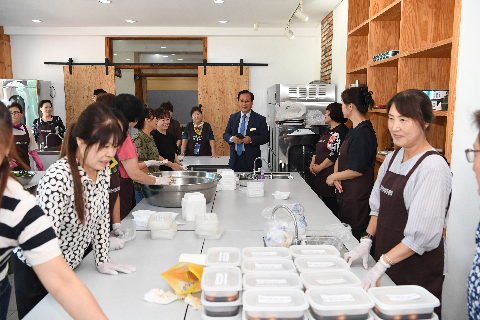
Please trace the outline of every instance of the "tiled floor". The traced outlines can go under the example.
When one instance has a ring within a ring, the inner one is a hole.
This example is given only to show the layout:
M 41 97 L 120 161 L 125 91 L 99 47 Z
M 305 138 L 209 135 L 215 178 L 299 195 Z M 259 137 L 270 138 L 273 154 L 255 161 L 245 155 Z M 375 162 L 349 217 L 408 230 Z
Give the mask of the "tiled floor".
M 8 310 L 7 319 L 8 320 L 18 320 L 17 308 L 16 303 L 15 297 L 14 278 L 13 274 L 9 274 L 8 276 L 11 286 L 12 284 L 12 289 L 10 301 Z

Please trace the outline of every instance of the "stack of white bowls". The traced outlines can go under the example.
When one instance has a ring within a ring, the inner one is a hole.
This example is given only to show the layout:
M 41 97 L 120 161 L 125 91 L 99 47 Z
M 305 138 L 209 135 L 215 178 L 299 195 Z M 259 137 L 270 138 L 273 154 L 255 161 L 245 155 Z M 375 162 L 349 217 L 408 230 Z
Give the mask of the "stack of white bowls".
M 195 221 L 195 214 L 201 214 L 206 212 L 206 200 L 204 194 L 199 192 L 194 192 L 192 193 L 186 193 L 182 200 L 182 218 L 187 221 Z
M 222 177 L 218 183 L 217 186 L 217 190 L 235 190 L 236 186 L 237 178 L 233 170 L 229 169 L 221 169 L 223 170 L 218 170 L 218 172 Z

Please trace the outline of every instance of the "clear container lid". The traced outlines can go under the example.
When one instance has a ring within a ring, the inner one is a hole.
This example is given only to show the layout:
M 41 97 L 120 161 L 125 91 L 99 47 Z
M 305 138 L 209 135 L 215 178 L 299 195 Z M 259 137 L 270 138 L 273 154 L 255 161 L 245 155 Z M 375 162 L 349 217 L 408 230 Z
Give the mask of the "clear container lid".
M 324 271 L 343 270 L 347 270 L 351 268 L 345 261 L 345 260 L 339 257 L 329 256 L 325 256 L 323 257 L 299 257 L 294 259 L 295 265 L 299 272 L 309 272 Z
M 301 273 L 300 276 L 302 282 L 307 289 L 319 288 L 320 287 L 343 286 L 361 286 L 362 282 L 353 272 L 346 270 L 337 270 L 333 271 L 328 271 L 306 272 Z
M 247 311 L 273 311 L 277 312 L 288 311 L 304 311 L 308 309 L 308 303 L 303 291 L 296 289 L 287 289 L 283 290 L 273 289 L 264 289 L 262 290 L 250 290 L 244 291 L 243 298 L 243 309 Z
M 201 298 L 201 304 L 208 307 L 208 306 L 212 307 L 219 306 L 238 306 L 242 305 L 242 297 L 243 291 L 241 291 L 239 292 L 237 300 L 229 302 L 213 302 L 206 300 L 205 295 L 205 291 L 202 291 Z
M 436 297 L 423 287 L 414 285 L 406 285 L 404 286 L 386 286 L 371 288 L 368 291 L 376 306 L 381 312 L 389 315 L 393 313 L 397 314 L 428 313 L 433 312 L 434 308 L 439 306 L 440 302 Z
M 363 310 L 373 308 L 374 304 L 373 300 L 371 298 L 363 288 L 357 287 L 323 287 L 325 288 L 306 289 L 306 296 L 311 307 L 318 312 L 319 311 L 325 311 L 340 310 L 344 311 L 348 310 L 352 311 L 359 310 L 360 313 Z
M 243 273 L 256 272 L 267 273 L 276 272 L 285 273 L 285 272 L 289 273 L 293 272 L 296 273 L 297 271 L 294 264 L 292 260 L 282 259 L 246 259 L 242 261 L 241 269 Z
M 235 247 L 214 247 L 208 249 L 206 259 L 206 266 L 232 266 L 236 267 L 240 265 L 241 258 L 240 249 Z
M 337 248 L 331 245 L 293 245 L 289 248 L 293 258 L 304 256 L 312 256 L 316 257 L 325 256 L 333 256 L 340 257 L 340 253 Z
M 242 258 L 245 259 L 255 258 L 268 259 L 292 259 L 289 249 L 284 247 L 247 247 L 242 249 Z
M 257 273 L 253 272 L 251 273 L 247 273 L 243 275 L 243 286 L 244 290 L 255 289 L 303 289 L 303 285 L 298 274 L 296 273 Z
M 202 290 L 209 291 L 242 291 L 242 275 L 240 269 L 237 267 L 205 267 L 203 271 L 201 282 L 201 286 Z

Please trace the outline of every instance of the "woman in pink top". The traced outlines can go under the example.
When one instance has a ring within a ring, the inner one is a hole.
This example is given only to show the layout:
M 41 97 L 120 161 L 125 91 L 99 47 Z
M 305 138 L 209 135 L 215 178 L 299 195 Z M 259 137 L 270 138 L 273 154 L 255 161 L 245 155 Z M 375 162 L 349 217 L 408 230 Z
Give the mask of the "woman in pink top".
M 129 128 L 124 128 L 126 137 L 122 146 L 117 150 L 117 154 L 119 161 L 120 177 L 120 216 L 122 220 L 128 215 L 134 205 L 133 198 L 134 191 L 133 186 L 133 181 L 143 184 L 154 185 L 170 184 L 172 181 L 172 177 L 156 177 L 150 176 L 143 170 L 150 166 L 159 166 L 160 162 L 156 159 L 138 162 L 138 156 L 136 148 L 131 138 L 125 130 Z M 143 115 L 143 103 L 139 99 L 132 95 L 128 94 L 120 94 L 113 101 L 112 106 L 122 112 L 129 122 L 129 127 L 133 127 Z

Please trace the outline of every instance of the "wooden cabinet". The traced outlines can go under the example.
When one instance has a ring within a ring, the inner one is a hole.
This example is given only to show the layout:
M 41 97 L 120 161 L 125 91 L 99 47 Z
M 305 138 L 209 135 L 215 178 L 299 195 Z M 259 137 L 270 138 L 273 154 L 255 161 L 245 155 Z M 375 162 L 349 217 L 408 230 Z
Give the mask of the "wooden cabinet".
M 385 105 L 392 96 L 407 89 L 434 90 L 449 90 L 449 111 L 434 111 L 435 119 L 427 136 L 428 140 L 433 147 L 442 149 L 448 161 L 450 161 L 455 101 L 456 75 L 461 0 L 349 0 L 349 8 L 347 44 L 346 80 L 347 86 L 357 80 L 363 84 L 367 84 L 373 95 L 376 105 Z M 372 121 L 378 140 L 378 151 L 391 147 L 392 140 L 388 131 L 386 109 L 375 109 L 367 114 Z M 399 55 L 373 63 L 373 56 L 390 50 L 399 50 Z M 384 156 L 377 155 L 377 167 L 383 162 Z

